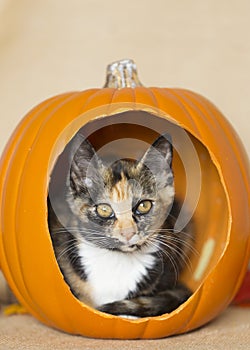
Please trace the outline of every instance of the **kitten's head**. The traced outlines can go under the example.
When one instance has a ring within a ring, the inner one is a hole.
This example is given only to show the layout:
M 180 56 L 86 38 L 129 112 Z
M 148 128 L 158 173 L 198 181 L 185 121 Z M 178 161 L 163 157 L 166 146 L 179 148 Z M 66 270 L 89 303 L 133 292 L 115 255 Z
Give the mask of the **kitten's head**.
M 91 144 L 86 139 L 79 142 L 79 135 L 72 146 L 72 160 L 69 177 L 68 192 L 68 203 L 78 223 L 79 230 L 77 234 L 90 243 L 103 248 L 127 252 L 142 248 L 147 245 L 147 241 L 163 224 L 172 206 L 174 198 L 174 188 L 172 166 L 172 148 L 168 135 L 163 135 L 156 140 L 139 161 L 125 160 L 118 160 L 110 166 L 105 166 L 103 162 L 98 156 Z

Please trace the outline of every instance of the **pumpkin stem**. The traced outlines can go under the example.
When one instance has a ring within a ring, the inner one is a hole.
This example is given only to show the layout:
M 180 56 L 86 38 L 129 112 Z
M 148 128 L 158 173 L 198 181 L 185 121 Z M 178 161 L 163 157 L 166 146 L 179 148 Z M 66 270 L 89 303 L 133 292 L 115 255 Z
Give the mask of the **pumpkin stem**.
M 136 65 L 134 61 L 130 59 L 126 59 L 114 62 L 109 65 L 108 65 L 107 69 L 106 84 L 105 82 L 104 88 L 115 88 L 119 89 L 127 87 L 131 88 L 135 88 L 137 86 L 142 86 L 141 82 L 139 80 L 137 73 L 137 69 Z

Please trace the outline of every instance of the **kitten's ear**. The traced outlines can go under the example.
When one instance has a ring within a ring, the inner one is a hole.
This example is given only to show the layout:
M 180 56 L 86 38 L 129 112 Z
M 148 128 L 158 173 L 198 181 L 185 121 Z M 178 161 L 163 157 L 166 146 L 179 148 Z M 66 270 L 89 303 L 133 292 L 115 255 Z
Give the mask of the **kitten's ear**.
M 83 192 L 86 187 L 92 187 L 96 183 L 100 182 L 100 176 L 99 172 L 103 165 L 101 161 L 97 155 L 95 150 L 89 141 L 80 134 L 75 136 L 72 142 L 70 154 L 70 187 L 78 193 Z
M 157 181 L 161 183 L 165 186 L 167 185 L 171 185 L 173 182 L 172 163 L 173 153 L 171 136 L 168 134 L 164 134 L 158 138 L 146 152 L 139 163 L 140 164 L 144 164 L 152 173 L 156 177 Z

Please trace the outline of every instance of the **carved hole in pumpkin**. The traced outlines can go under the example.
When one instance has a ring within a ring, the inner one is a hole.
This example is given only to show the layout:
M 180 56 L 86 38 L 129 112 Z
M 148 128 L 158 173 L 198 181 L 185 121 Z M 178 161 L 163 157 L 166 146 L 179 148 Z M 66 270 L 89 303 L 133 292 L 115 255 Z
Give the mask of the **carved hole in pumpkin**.
M 160 115 L 156 115 L 142 110 L 136 111 L 132 110 L 119 113 L 110 116 L 100 117 L 84 125 L 80 117 L 78 122 L 68 128 L 66 138 L 70 139 L 78 132 L 87 137 L 94 146 L 100 156 L 107 156 L 107 152 L 114 151 L 113 157 L 138 159 L 159 135 L 167 132 L 172 136 L 174 151 L 173 170 L 174 168 L 176 195 L 180 201 L 189 207 L 195 230 L 195 253 L 190 256 L 190 266 L 184 269 L 181 278 L 194 292 L 202 283 L 208 274 L 216 265 L 222 255 L 227 243 L 229 210 L 222 180 L 207 148 L 196 138 L 169 119 Z M 50 177 L 49 196 L 52 200 L 60 194 L 62 194 L 68 171 L 68 162 L 70 141 L 62 151 L 59 146 L 55 153 L 60 154 L 54 164 Z

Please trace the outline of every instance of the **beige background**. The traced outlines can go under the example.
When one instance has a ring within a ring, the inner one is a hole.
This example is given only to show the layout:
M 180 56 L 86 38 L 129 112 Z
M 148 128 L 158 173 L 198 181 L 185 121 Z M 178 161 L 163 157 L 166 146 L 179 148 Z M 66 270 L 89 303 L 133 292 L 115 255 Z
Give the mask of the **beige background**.
M 249 119 L 250 111 L 250 0 L 129 0 L 125 1 L 111 0 L 0 0 L 0 101 L 1 105 L 0 124 L 0 153 L 15 126 L 24 114 L 36 104 L 52 95 L 71 90 L 82 90 L 93 87 L 100 87 L 104 84 L 106 64 L 122 58 L 132 58 L 137 62 L 141 81 L 148 86 L 171 86 L 189 88 L 206 96 L 218 106 L 237 130 L 250 156 Z M 17 316 L 7 318 L 0 312 L 0 349 L 91 349 L 95 348 L 116 349 L 209 349 L 249 349 L 250 310 L 231 307 L 216 321 L 200 330 L 181 337 L 175 337 L 161 341 L 137 342 L 105 342 L 69 336 L 43 326 L 29 316 Z M 2 280 L 2 294 L 4 286 Z
M 141 81 L 148 86 L 175 86 L 192 89 L 204 95 L 215 103 L 233 124 L 250 154 L 249 121 L 250 109 L 250 0 L 129 0 L 125 1 L 113 0 L 0 0 L 0 85 L 1 107 L 0 134 L 0 152 L 14 127 L 20 119 L 29 109 L 42 100 L 54 94 L 71 90 L 78 90 L 102 86 L 104 82 L 106 65 L 115 60 L 123 58 L 132 58 L 137 62 Z

